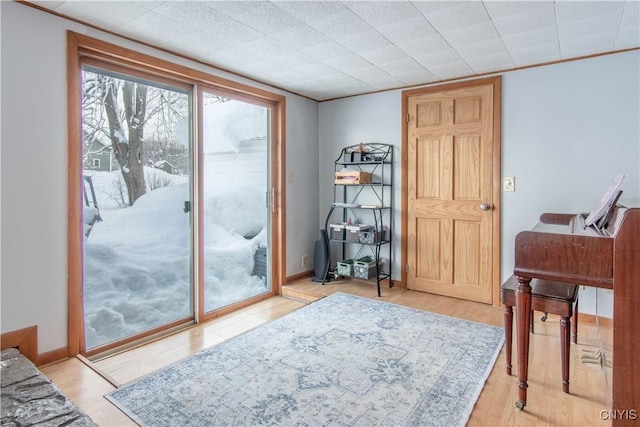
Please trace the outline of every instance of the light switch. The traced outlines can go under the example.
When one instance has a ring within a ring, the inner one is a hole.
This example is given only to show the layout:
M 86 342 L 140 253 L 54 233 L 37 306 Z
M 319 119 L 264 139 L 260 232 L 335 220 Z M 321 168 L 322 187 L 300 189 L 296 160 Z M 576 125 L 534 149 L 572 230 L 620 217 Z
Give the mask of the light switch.
M 503 179 L 503 191 L 506 192 L 514 192 L 515 190 L 515 177 L 513 176 L 505 176 Z

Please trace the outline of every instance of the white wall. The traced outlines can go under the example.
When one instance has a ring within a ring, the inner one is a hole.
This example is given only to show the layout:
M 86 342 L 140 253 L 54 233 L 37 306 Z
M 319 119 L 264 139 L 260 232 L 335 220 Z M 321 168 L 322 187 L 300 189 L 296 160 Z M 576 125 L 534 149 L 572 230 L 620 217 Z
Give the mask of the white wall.
M 515 235 L 520 231 L 531 229 L 543 212 L 557 212 L 576 213 L 590 210 L 603 194 L 612 178 L 621 172 L 627 175 L 623 188 L 625 198 L 638 198 L 640 193 L 640 87 L 640 51 L 635 51 L 505 73 L 503 77 L 502 150 L 502 174 L 516 177 L 516 192 L 502 194 L 502 241 L 501 274 L 503 282 L 513 271 Z M 396 173 L 400 173 L 401 119 L 401 90 L 320 103 L 320 219 L 321 223 L 331 202 L 333 162 L 341 147 L 360 142 L 384 142 L 396 145 Z M 581 297 L 581 311 L 594 313 L 593 289 L 587 288 Z M 400 253 L 399 228 L 395 225 L 395 257 L 397 263 Z M 396 186 L 396 207 L 400 202 L 400 185 Z M 394 278 L 399 280 L 399 269 L 395 268 Z
M 638 198 L 640 193 L 640 77 L 640 51 L 632 51 L 504 74 L 503 83 L 503 175 L 516 175 L 516 192 L 503 194 L 502 278 L 506 278 L 512 273 L 514 258 L 514 238 L 519 231 L 531 228 L 538 220 L 540 213 L 547 212 L 577 213 L 590 211 L 604 193 L 613 177 L 620 173 L 627 175 L 622 187 L 624 198 Z M 580 297 L 580 312 L 595 313 L 595 288 L 585 288 Z
M 392 227 L 394 238 L 394 260 L 392 274 L 394 280 L 399 280 L 400 274 L 399 252 L 400 220 L 400 197 L 401 119 L 401 99 L 399 90 L 367 95 L 320 103 L 320 112 L 319 146 L 320 152 L 320 177 L 319 181 L 320 197 L 319 227 L 324 229 L 326 217 L 333 200 L 334 162 L 339 157 L 342 148 L 362 142 L 392 144 L 394 148 L 394 194 L 393 198 L 394 208 L 394 223 Z M 387 248 L 382 248 L 381 257 L 387 257 Z M 334 253 L 332 263 L 336 261 Z
M 66 33 L 68 29 L 114 43 L 213 74 L 286 95 L 287 111 L 286 143 L 287 147 L 287 169 L 290 179 L 287 184 L 287 275 L 307 270 L 299 265 L 299 254 L 311 254 L 317 233 L 318 213 L 317 183 L 318 135 L 318 103 L 243 79 L 112 36 L 14 2 L 0 2 L 1 36 L 1 179 L 0 197 L 2 214 L 1 235 L 1 331 L 6 332 L 37 324 L 39 335 L 39 352 L 46 352 L 67 346 L 67 219 L 66 44 Z

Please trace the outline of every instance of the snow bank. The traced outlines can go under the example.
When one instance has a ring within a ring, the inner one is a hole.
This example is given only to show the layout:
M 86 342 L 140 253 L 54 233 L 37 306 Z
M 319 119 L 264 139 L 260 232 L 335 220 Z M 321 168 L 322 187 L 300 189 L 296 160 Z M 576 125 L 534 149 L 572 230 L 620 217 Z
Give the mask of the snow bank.
M 191 312 L 191 278 L 190 215 L 183 210 L 184 201 L 189 199 L 189 185 L 184 183 L 150 191 L 129 207 L 102 214 L 103 221 L 95 224 L 85 244 L 84 273 L 84 302 L 86 325 L 87 347 L 91 348 L 189 316 Z M 267 291 L 266 284 L 261 277 L 253 276 L 254 254 L 259 246 L 265 246 L 267 241 L 266 220 L 267 214 L 262 193 L 252 188 L 239 186 L 232 188 L 216 188 L 205 194 L 204 258 L 205 262 L 205 309 L 209 311 Z M 101 173 L 97 181 L 104 180 L 95 190 L 107 184 L 109 173 Z

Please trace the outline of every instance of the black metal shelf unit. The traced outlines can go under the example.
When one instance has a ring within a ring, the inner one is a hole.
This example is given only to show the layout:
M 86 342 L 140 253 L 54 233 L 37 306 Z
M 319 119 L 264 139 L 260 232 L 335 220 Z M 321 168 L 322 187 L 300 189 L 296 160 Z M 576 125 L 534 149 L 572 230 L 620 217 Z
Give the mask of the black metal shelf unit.
M 323 285 L 329 277 L 355 277 L 338 273 L 337 262 L 332 265 L 331 256 L 331 245 L 339 247 L 342 261 L 349 255 L 355 260 L 362 255 L 371 255 L 375 263 L 375 272 L 371 278 L 366 279 L 361 276 L 361 280 L 376 281 L 378 296 L 381 296 L 380 285 L 382 281 L 387 280 L 392 288 L 392 280 L 393 192 L 393 145 L 378 143 L 368 143 L 349 146 L 343 148 L 334 163 L 334 176 L 345 169 L 350 171 L 370 173 L 372 182 L 353 183 L 337 182 L 334 177 L 333 202 L 326 217 L 325 226 L 329 250 L 329 259 L 326 264 L 326 273 L 323 279 Z M 341 225 L 357 224 L 365 224 L 372 227 L 373 241 L 355 241 L 345 238 L 339 238 L 328 231 L 332 221 L 339 220 Z M 381 258 L 383 254 L 388 257 L 385 266 L 381 265 Z

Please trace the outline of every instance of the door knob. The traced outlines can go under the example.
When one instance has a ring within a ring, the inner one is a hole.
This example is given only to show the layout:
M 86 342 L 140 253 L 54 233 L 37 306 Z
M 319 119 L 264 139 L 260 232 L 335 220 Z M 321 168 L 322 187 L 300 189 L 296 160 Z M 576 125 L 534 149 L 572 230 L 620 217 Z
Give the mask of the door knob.
M 491 209 L 491 207 L 490 205 L 486 203 L 482 203 L 480 206 L 480 209 L 483 211 L 487 211 Z

